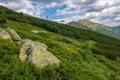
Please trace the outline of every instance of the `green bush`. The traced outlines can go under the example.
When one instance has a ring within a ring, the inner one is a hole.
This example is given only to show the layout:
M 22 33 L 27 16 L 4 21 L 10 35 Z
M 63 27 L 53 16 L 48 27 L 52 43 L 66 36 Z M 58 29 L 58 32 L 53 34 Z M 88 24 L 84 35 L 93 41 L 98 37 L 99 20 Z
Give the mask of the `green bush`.
M 7 18 L 6 15 L 4 11 L 0 9 L 0 25 L 3 26 L 3 24 L 7 22 Z

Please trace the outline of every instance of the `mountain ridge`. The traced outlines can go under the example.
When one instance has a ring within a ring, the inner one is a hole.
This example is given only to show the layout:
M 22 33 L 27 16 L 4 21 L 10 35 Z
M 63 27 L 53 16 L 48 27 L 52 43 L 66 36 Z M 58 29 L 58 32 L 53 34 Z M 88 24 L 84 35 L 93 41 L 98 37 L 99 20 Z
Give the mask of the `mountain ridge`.
M 80 28 L 93 31 L 104 34 L 110 36 L 117 38 L 120 38 L 120 35 L 119 37 L 120 33 L 118 35 L 118 33 L 120 30 L 118 30 L 116 29 L 115 31 L 114 27 L 110 27 L 102 25 L 98 23 L 93 22 L 88 20 L 79 20 L 75 22 L 71 22 L 67 24 L 69 25 Z M 82 25 L 81 26 L 81 24 L 82 24 Z M 85 26 L 82 26 L 83 25 Z
M 78 20 L 77 23 L 80 23 L 89 27 L 93 29 L 94 30 L 98 29 L 96 28 L 100 29 L 98 28 L 102 28 L 111 29 L 107 26 L 105 26 L 91 21 L 83 19 L 84 20 Z

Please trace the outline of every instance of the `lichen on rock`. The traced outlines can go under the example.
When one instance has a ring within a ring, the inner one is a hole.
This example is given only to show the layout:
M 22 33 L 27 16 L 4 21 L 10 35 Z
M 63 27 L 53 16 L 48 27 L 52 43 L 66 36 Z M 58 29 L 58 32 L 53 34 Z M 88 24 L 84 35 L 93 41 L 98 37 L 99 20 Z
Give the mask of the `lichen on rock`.
M 24 39 L 22 40 L 18 34 L 11 28 L 4 29 L 0 28 L 0 38 L 5 39 L 10 39 L 12 41 L 19 41 L 22 45 L 21 49 L 20 50 L 20 54 L 19 56 L 20 60 L 25 61 L 29 61 L 33 63 L 37 66 L 41 68 L 42 68 L 47 65 L 51 65 L 55 64 L 59 65 L 60 60 L 51 53 L 48 51 L 47 50 L 47 45 L 44 44 L 39 42 L 30 40 L 28 39 Z
M 0 28 L 0 38 L 3 39 L 8 39 L 12 40 L 10 36 L 5 30 L 5 29 Z
M 35 64 L 36 64 L 36 66 L 43 68 L 44 66 L 49 65 L 57 64 L 58 65 L 60 61 L 60 60 L 53 55 L 53 54 L 48 51 L 47 50 L 47 46 L 45 44 L 38 42 L 27 39 L 23 39 L 22 42 L 22 47 L 20 51 L 20 55 L 19 56 L 22 61 L 30 61 Z
M 6 29 L 7 32 L 11 37 L 13 41 L 21 41 L 22 40 L 18 34 L 17 35 L 16 31 L 9 27 Z

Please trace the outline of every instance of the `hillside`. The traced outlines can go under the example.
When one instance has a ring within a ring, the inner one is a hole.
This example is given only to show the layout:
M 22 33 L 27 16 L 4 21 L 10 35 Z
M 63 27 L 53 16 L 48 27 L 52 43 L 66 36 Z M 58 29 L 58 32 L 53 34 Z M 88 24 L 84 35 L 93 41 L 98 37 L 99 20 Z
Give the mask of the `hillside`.
M 7 18 L 7 23 L 6 23 L 1 27 L 5 28 L 10 27 L 14 29 L 20 36 L 23 39 L 29 39 L 43 43 L 47 45 L 48 45 L 48 51 L 49 51 L 55 55 L 61 61 L 59 65 L 59 66 L 54 65 L 52 66 L 49 65 L 43 68 L 39 68 L 37 67 L 33 64 L 29 62 L 25 62 L 23 63 L 18 59 L 20 46 L 19 43 L 14 43 L 8 40 L 4 40 L 0 39 L 0 79 L 3 80 L 19 79 L 22 80 L 72 80 L 97 80 L 95 79 L 102 80 L 120 80 L 120 67 L 119 63 L 120 59 L 119 60 L 120 54 L 120 40 L 104 35 L 94 32 L 87 30 L 85 30 L 66 25 L 53 22 L 29 16 L 24 15 L 20 13 L 14 12 L 14 11 L 1 6 L 0 5 L 0 9 L 4 11 Z M 39 33 L 37 34 L 32 32 L 33 30 L 44 31 L 48 32 L 46 33 Z
M 120 37 L 120 26 L 115 26 L 117 27 L 112 27 L 112 28 L 114 32 L 114 35 L 115 33 L 117 37 Z
M 74 21 L 73 22 L 69 22 L 68 25 L 73 26 L 79 28 L 88 30 L 92 30 L 93 29 L 87 26 Z
M 113 32 L 115 32 L 114 29 L 113 29 L 110 27 L 106 26 L 93 22 L 92 22 L 88 20 L 80 20 L 76 22 L 71 22 L 67 24 L 69 25 L 80 28 L 89 30 L 101 33 L 109 36 L 116 37 L 118 38 L 120 36 L 115 35 L 117 34 Z M 116 30 L 119 32 L 120 32 L 120 31 Z
M 105 30 L 110 30 L 110 28 L 106 26 L 101 25 L 97 23 L 89 21 L 90 20 L 80 20 L 76 22 L 84 25 L 85 25 L 94 30 L 96 30 L 102 28 L 107 29 Z

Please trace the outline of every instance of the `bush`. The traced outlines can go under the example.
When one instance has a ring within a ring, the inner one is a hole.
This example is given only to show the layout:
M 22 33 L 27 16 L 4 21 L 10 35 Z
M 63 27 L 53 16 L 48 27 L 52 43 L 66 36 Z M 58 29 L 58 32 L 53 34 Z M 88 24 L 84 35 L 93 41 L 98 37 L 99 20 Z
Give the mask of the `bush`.
M 5 12 L 2 10 L 0 10 L 1 14 L 0 12 L 0 25 L 3 26 L 3 24 L 7 22 L 7 20 Z

